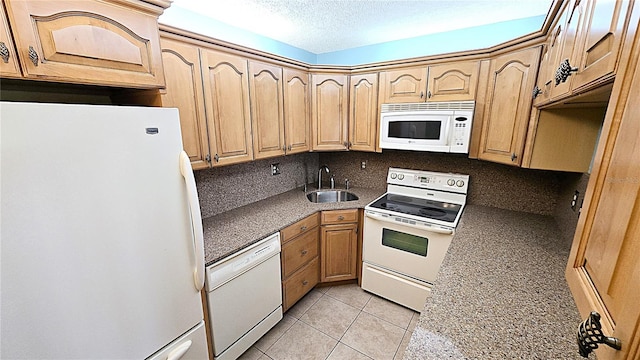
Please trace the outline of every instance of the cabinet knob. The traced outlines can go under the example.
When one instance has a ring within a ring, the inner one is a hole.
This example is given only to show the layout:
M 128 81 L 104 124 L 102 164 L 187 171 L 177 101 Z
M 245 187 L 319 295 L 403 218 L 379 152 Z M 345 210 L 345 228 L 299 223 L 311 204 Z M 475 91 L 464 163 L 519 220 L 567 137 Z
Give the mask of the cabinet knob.
M 302 232 L 306 230 L 307 228 L 307 226 L 304 226 L 304 225 L 300 227 L 300 231 Z
M 282 150 L 284 153 L 286 150 L 286 145 L 283 145 Z
M 511 157 L 511 161 L 515 161 L 517 159 L 517 155 L 514 153 L 512 153 Z
M 605 344 L 616 350 L 621 350 L 621 343 L 620 339 L 613 337 L 608 337 L 603 334 L 600 319 L 601 317 L 599 313 L 592 311 L 587 319 L 582 322 L 578 327 L 577 339 L 579 350 L 579 354 L 583 357 L 587 358 L 589 354 L 599 346 L 599 344 Z
M 301 255 L 303 255 L 303 256 L 307 254 L 308 252 L 309 251 L 305 249 L 301 251 Z
M 30 60 L 33 62 L 34 66 L 38 66 L 38 63 L 39 57 L 37 53 L 33 47 L 31 46 L 29 46 L 29 50 L 28 52 Z
M 565 59 L 559 66 L 555 74 L 555 84 L 556 86 L 560 84 L 561 82 L 564 83 L 573 72 L 577 72 L 579 68 L 575 67 L 572 67 L 569 61 L 569 59 Z
M 534 99 L 538 96 L 544 92 L 536 85 L 533 90 L 533 99 Z
M 292 150 L 292 146 L 290 145 L 288 145 L 288 151 L 291 151 Z
M 344 220 L 344 216 L 340 215 L 340 217 L 339 215 L 337 219 L 340 221 Z
M 0 42 L 0 56 L 2 59 L 4 63 L 8 63 L 10 54 L 8 48 L 4 42 Z
M 427 92 L 427 98 L 431 99 L 430 98 L 432 97 L 432 94 L 430 90 Z
M 422 99 L 424 97 L 424 93 L 422 90 L 420 93 L 420 98 Z
M 220 162 L 219 161 L 220 158 L 218 154 L 215 154 L 214 159 L 216 162 Z
M 304 286 L 308 285 L 309 282 L 307 280 L 303 280 L 302 283 L 303 287 Z

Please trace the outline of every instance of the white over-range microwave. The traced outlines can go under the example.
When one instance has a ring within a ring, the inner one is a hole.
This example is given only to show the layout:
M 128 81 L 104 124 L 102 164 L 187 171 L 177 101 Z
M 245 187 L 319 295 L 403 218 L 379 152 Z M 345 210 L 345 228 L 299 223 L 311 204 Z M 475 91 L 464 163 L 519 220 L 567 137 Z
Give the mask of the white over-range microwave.
M 389 104 L 382 104 L 380 120 L 380 148 L 385 149 L 391 149 L 459 153 L 468 153 L 475 101 L 457 101 L 455 102 L 409 103 Z

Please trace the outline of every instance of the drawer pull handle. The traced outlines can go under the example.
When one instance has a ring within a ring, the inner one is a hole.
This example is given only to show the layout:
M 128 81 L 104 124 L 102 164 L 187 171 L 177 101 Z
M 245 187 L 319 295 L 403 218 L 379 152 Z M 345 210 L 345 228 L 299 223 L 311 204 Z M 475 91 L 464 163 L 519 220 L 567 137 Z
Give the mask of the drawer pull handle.
M 340 221 L 344 220 L 344 216 L 340 215 L 340 217 L 339 215 L 337 219 Z
M 308 252 L 308 250 L 304 249 L 306 250 L 302 250 L 301 252 L 301 256 L 302 254 L 303 256 L 307 254 Z
M 303 280 L 302 283 L 303 287 L 304 286 L 308 285 L 308 281 L 307 280 Z
M 305 225 L 301 226 L 300 230 L 301 232 L 306 230 L 307 228 L 307 226 L 303 226 Z

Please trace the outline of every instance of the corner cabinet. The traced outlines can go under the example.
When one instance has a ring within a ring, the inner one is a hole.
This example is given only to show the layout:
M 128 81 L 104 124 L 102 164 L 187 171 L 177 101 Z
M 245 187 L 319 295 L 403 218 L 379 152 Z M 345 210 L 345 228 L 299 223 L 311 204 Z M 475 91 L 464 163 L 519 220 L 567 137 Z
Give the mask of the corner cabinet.
M 166 74 L 166 88 L 160 91 L 162 106 L 167 107 L 175 107 L 179 109 L 181 130 L 183 146 L 189 157 L 194 170 L 207 168 L 210 164 L 209 148 L 202 81 L 199 50 L 196 46 L 179 41 L 162 38 L 161 42 L 163 63 Z
M 532 103 L 531 91 L 534 88 L 540 55 L 540 48 L 536 47 L 501 55 L 491 60 L 490 67 L 490 74 L 487 91 L 487 103 L 484 113 L 478 158 L 491 161 L 520 166 L 525 143 Z
M 349 142 L 348 146 L 350 150 L 375 152 L 376 148 L 376 142 L 378 131 L 378 73 L 371 74 L 351 75 L 350 79 L 349 102 Z
M 0 76 L 6 77 L 21 78 L 21 73 L 19 64 L 11 35 L 9 26 L 3 6 L 0 3 Z
M 220 166 L 249 161 L 253 160 L 253 151 L 251 133 L 251 122 L 248 83 L 248 59 L 209 49 L 200 49 L 201 57 L 205 104 L 208 120 L 209 140 L 213 166 Z
M 171 2 L 163 0 L 151 1 L 71 1 L 4 0 L 5 5 L 23 75 L 29 79 L 73 83 L 142 88 L 155 88 L 164 86 L 164 81 L 157 18 Z
M 321 250 L 320 282 L 324 283 L 345 280 L 352 280 L 357 278 L 358 242 L 358 209 L 352 209 L 350 210 L 340 210 L 322 211 L 321 216 L 320 242 Z
M 479 74 L 479 61 L 459 61 L 449 63 L 432 65 L 427 67 L 410 68 L 380 72 L 380 103 L 401 103 L 433 101 L 458 101 L 475 100 Z
M 312 74 L 312 128 L 313 130 L 312 149 L 316 151 L 348 150 L 348 76 L 339 74 Z

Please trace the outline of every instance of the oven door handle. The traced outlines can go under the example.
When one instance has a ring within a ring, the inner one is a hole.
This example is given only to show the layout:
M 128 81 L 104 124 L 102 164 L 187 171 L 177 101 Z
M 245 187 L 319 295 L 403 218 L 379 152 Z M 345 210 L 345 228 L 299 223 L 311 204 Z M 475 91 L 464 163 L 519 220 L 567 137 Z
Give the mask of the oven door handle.
M 390 216 L 385 216 L 381 214 L 366 211 L 364 215 L 375 220 L 396 224 L 413 228 L 423 230 L 434 232 L 447 235 L 453 234 L 454 231 L 451 229 L 445 229 L 435 226 L 428 225 L 424 226 L 413 224 L 401 222 L 397 222 L 391 219 Z

